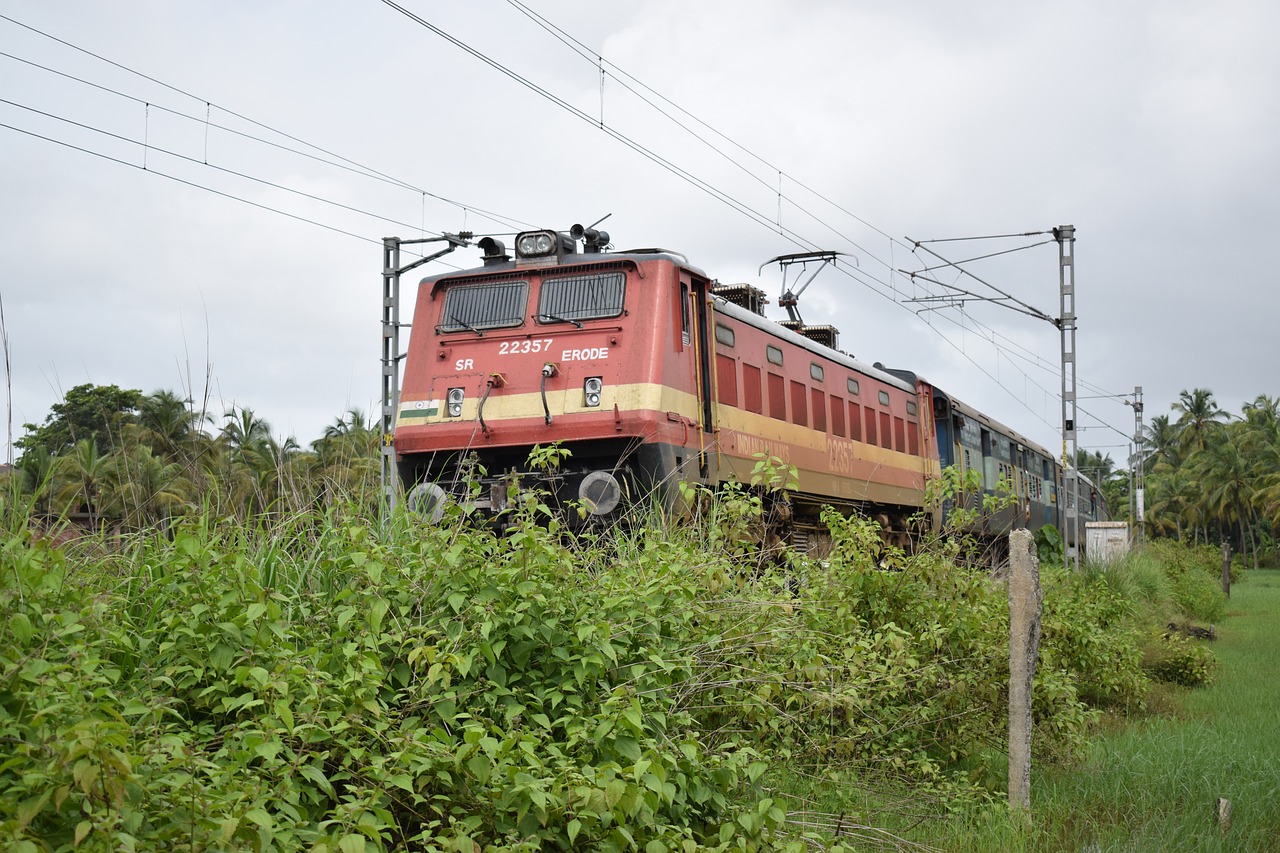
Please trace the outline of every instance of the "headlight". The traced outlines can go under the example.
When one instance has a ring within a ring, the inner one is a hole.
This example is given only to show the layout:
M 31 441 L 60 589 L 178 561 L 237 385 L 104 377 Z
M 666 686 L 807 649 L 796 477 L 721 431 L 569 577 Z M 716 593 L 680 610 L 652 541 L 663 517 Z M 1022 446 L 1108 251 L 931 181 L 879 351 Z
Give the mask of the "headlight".
M 449 417 L 460 417 L 462 413 L 462 409 L 465 392 L 463 388 L 449 388 L 447 395 L 447 413 Z
M 599 407 L 601 400 L 601 395 L 603 384 L 601 377 L 588 377 L 584 383 L 584 402 L 587 407 Z
M 557 239 L 553 232 L 545 231 L 528 232 L 518 235 L 516 239 L 516 247 L 517 255 L 523 257 L 535 257 L 549 255 L 555 251 L 557 244 Z

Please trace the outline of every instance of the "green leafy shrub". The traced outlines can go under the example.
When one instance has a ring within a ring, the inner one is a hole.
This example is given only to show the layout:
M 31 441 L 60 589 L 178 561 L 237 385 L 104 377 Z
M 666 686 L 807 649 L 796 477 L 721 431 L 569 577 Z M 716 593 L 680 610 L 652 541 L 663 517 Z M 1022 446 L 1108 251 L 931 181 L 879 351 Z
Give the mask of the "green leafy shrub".
M 1035 530 L 1034 539 L 1038 558 L 1042 566 L 1064 565 L 1064 541 L 1061 534 L 1055 525 L 1046 524 Z
M 300 518 L 270 531 L 224 530 L 200 518 L 178 525 L 171 537 L 141 537 L 121 559 L 71 567 L 64 552 L 27 538 L 6 544 L 6 585 L 0 598 L 6 692 L 0 694 L 0 735 L 12 748 L 0 769 L 0 838 L 7 849 L 131 847 L 245 849 L 559 849 L 763 849 L 782 824 L 784 813 L 756 784 L 766 765 L 750 744 L 726 735 L 701 737 L 690 698 L 711 577 L 733 572 L 714 557 L 673 552 L 659 534 L 648 534 L 654 551 L 589 571 L 536 499 L 519 508 L 506 538 L 463 526 L 433 527 L 403 517 L 384 535 L 358 520 Z
M 1220 590 L 1222 573 L 1222 556 L 1220 548 L 1209 544 L 1190 544 L 1170 539 L 1157 539 L 1147 543 L 1145 551 L 1163 566 L 1171 578 L 1186 575 L 1195 575 L 1208 582 L 1208 586 Z M 1241 580 L 1244 576 L 1233 559 L 1230 574 L 1232 584 Z
M 1152 637 L 1144 649 L 1143 667 L 1155 680 L 1190 687 L 1203 685 L 1212 681 L 1217 667 L 1217 661 L 1211 650 L 1193 639 L 1177 634 Z
M 1194 546 L 1162 538 L 1147 544 L 1145 555 L 1161 566 L 1168 580 L 1170 596 L 1180 618 L 1212 623 L 1220 621 L 1225 617 L 1225 598 L 1221 589 L 1221 552 L 1211 546 L 1205 545 Z
M 1130 602 L 1111 587 L 1109 570 L 1088 569 L 1075 572 L 1055 566 L 1041 567 L 1041 574 L 1044 590 L 1041 665 L 1070 672 L 1081 700 L 1096 708 L 1113 707 L 1136 711 L 1144 706 L 1148 683 L 1142 672 L 1137 630 L 1131 621 L 1134 611 Z
M 942 789 L 965 784 L 965 767 L 1005 733 L 1008 661 L 1006 595 L 982 573 L 955 565 L 958 543 L 911 556 L 884 546 L 876 523 L 829 515 L 835 552 L 823 563 L 760 542 L 753 532 L 781 485 L 764 480 L 707 505 L 694 524 L 669 528 L 639 524 L 606 537 L 569 533 L 535 495 L 515 503 L 504 536 L 463 523 L 460 509 L 438 526 L 404 515 L 379 526 L 354 507 L 304 514 L 252 529 L 193 515 L 160 534 L 56 548 L 13 521 L 0 547 L 0 722 L 0 845 L 7 849 L 432 850 L 772 850 L 827 843 L 789 828 L 784 807 L 763 788 L 772 761 L 807 770 L 840 768 Z M 1060 583 L 1052 595 L 1037 687 L 1038 750 L 1067 756 L 1081 743 L 1090 712 L 1080 697 L 1118 696 L 1131 686 L 1104 662 L 1128 660 L 1115 648 L 1114 603 L 1089 587 Z M 1098 639 L 1083 636 L 1094 622 L 1104 623 Z

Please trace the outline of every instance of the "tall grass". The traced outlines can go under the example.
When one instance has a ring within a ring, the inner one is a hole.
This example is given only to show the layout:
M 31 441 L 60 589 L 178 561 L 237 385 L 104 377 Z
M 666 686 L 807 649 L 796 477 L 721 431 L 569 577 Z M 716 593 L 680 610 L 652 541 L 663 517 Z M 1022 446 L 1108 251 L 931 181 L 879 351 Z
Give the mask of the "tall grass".
M 1251 571 L 1244 582 L 1233 589 L 1226 623 L 1218 626 L 1214 649 L 1221 666 L 1214 684 L 1190 690 L 1170 687 L 1176 712 L 1111 730 L 1093 742 L 1087 760 L 1077 768 L 1048 768 L 1034 779 L 1032 793 L 1032 826 L 1021 829 L 1010 823 L 1002 808 L 972 811 L 950 823 L 929 841 L 946 850 L 1261 851 L 1280 849 L 1280 633 L 1274 629 L 1280 616 L 1280 571 Z M 1234 811 L 1229 829 L 1221 830 L 1214 817 L 1217 798 L 1230 799 Z

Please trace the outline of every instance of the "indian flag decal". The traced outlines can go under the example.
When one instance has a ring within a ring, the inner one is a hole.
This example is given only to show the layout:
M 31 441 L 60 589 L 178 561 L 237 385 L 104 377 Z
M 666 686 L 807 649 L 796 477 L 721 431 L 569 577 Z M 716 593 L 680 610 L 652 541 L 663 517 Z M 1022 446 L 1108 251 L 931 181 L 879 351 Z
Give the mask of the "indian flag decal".
M 438 416 L 440 409 L 441 401 L 437 399 L 425 401 L 421 400 L 402 403 L 398 417 L 402 420 L 410 420 Z

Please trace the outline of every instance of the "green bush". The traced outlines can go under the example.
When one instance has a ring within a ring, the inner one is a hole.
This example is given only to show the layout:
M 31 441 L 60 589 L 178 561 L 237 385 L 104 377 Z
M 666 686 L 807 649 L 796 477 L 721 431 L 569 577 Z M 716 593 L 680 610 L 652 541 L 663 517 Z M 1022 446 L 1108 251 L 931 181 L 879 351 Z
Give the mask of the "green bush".
M 1221 547 L 1207 544 L 1190 544 L 1176 540 L 1162 538 L 1149 541 L 1144 548 L 1146 552 L 1161 563 L 1172 574 L 1199 573 L 1220 585 L 1222 573 L 1222 556 Z M 1231 572 L 1232 583 L 1242 580 L 1243 576 L 1233 557 Z
M 1113 587 L 1116 569 L 1084 569 L 1076 573 L 1052 565 L 1041 569 L 1044 597 L 1041 666 L 1063 670 L 1071 676 L 1080 699 L 1095 708 L 1141 709 L 1145 704 L 1147 680 L 1142 671 L 1138 632 L 1134 625 L 1135 609 L 1132 602 Z
M 1178 634 L 1169 634 L 1152 638 L 1144 649 L 1143 667 L 1155 680 L 1191 687 L 1207 684 L 1213 679 L 1217 666 L 1216 658 L 1210 650 L 1195 640 Z
M 380 849 L 473 850 L 473 844 L 511 850 L 590 848 L 760 849 L 781 824 L 783 812 L 754 785 L 766 766 L 749 744 L 727 736 L 700 738 L 686 692 L 698 665 L 693 625 L 706 612 L 700 598 L 716 559 L 638 561 L 587 573 L 531 505 L 506 538 L 462 527 L 426 527 L 403 518 L 387 539 L 358 521 L 318 526 L 304 518 L 289 530 L 260 534 L 193 522 L 135 544 L 126 576 L 104 563 L 71 567 L 62 552 L 29 539 L 7 543 L 0 608 L 7 689 L 0 696 L 0 733 L 10 757 L 0 766 L 0 835 L 6 849 L 148 847 L 341 850 Z
M 964 771 L 1005 734 L 1008 672 L 1007 604 L 1004 591 L 981 572 L 955 565 L 956 542 L 913 555 L 885 548 L 873 521 L 829 515 L 835 551 L 823 562 L 751 545 L 765 502 L 742 491 L 705 512 L 700 526 L 637 525 L 606 537 L 569 534 L 537 499 L 519 502 L 502 537 L 453 517 L 437 526 L 403 515 L 380 527 L 353 508 L 286 519 L 255 529 L 193 516 L 161 534 L 56 548 L 11 519 L 0 549 L 0 739 L 0 845 L 6 849 L 435 850 L 772 850 L 825 843 L 787 829 L 785 808 L 762 788 L 770 764 L 886 776 L 938 790 L 965 783 Z M 1045 636 L 1037 682 L 1037 751 L 1067 757 L 1081 746 L 1091 714 L 1086 702 L 1124 704 L 1137 692 L 1120 606 L 1103 584 L 1047 573 Z

